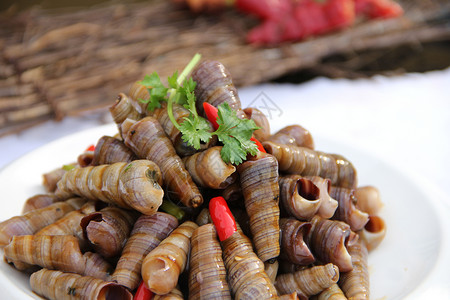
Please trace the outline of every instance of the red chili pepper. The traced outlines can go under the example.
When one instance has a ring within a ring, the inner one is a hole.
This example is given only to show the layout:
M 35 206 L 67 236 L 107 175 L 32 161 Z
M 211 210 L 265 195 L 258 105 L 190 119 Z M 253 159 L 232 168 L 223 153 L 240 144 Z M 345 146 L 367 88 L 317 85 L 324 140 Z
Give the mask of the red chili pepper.
M 253 137 L 249 140 L 254 141 L 258 148 L 258 150 L 264 153 L 266 153 L 266 151 L 263 146 L 261 142 L 255 138 Z
M 218 116 L 218 109 L 212 105 L 204 101 L 203 106 L 206 115 L 208 119 L 212 124 L 215 130 L 217 130 L 219 126 L 217 122 Z M 264 148 L 261 143 L 256 138 L 252 137 L 251 140 L 255 142 L 261 152 L 266 152 Z
M 136 293 L 133 298 L 135 300 L 148 300 L 152 299 L 153 295 L 153 293 L 145 286 L 144 281 L 140 281 L 142 282 L 140 283 Z
M 203 102 L 203 107 L 208 120 L 211 122 L 214 128 L 214 130 L 217 130 L 219 126 L 217 122 L 218 114 L 218 109 L 212 105 L 206 102 Z
M 216 228 L 220 241 L 223 241 L 229 238 L 233 233 L 237 231 L 237 228 L 235 220 L 227 204 L 227 203 L 223 197 L 219 196 L 211 199 L 209 203 L 209 209 L 212 220 Z
M 91 144 L 93 145 L 91 145 L 87 148 L 86 148 L 85 152 L 94 151 L 95 151 L 95 145 Z
M 390 18 L 399 16 L 403 14 L 403 10 L 401 6 L 397 3 L 393 1 L 387 0 L 355 0 L 355 9 L 357 14 L 362 14 L 370 18 Z

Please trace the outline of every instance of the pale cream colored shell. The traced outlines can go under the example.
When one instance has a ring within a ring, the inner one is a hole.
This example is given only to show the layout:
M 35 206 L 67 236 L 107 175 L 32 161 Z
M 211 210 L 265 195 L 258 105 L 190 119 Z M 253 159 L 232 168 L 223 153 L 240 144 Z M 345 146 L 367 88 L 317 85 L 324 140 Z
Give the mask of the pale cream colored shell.
M 178 225 L 177 219 L 171 215 L 161 212 L 157 212 L 151 216 L 143 215 L 140 216 L 135 223 L 129 238 L 123 250 L 114 272 L 111 277 L 112 280 L 132 290 L 136 289 L 141 279 L 141 268 L 143 260 L 149 252 L 159 245 L 159 243 L 167 237 Z
M 224 189 L 235 181 L 237 176 L 236 169 L 232 164 L 225 163 L 222 158 L 220 153 L 222 149 L 222 146 L 215 146 L 204 151 L 196 153 L 190 156 L 184 157 L 183 161 L 189 173 L 194 181 L 198 186 L 216 189 Z
M 194 223 L 190 221 L 186 221 L 175 229 L 175 230 L 144 258 L 141 269 L 141 275 L 146 285 L 153 293 L 161 295 L 169 293 L 177 285 L 179 276 L 184 270 L 187 263 L 187 258 L 190 248 L 190 239 L 194 231 L 198 226 Z
M 356 207 L 362 211 L 367 213 L 370 215 L 378 215 L 379 211 L 383 208 L 384 205 L 381 199 L 380 193 L 377 187 L 371 186 L 362 186 L 364 187 L 359 187 L 355 190 L 354 194 L 357 200 L 356 203 Z
M 320 189 L 310 180 L 299 175 L 288 175 L 279 178 L 280 194 L 280 204 L 284 211 L 290 216 L 292 216 L 299 220 L 310 220 L 317 212 L 321 206 Z
M 386 225 L 382 217 L 376 216 L 369 216 L 369 220 L 362 230 L 361 229 L 358 233 L 360 237 L 364 242 L 369 252 L 376 248 L 381 243 L 384 238 L 386 234 Z
M 308 178 L 319 188 L 320 192 L 320 205 L 317 214 L 321 217 L 327 219 L 331 218 L 334 214 L 338 206 L 338 202 L 329 195 L 329 192 L 331 188 L 331 183 L 330 179 L 323 178 L 318 176 L 310 176 L 306 178 Z
M 349 300 L 366 300 L 370 299 L 370 284 L 369 280 L 368 259 L 368 252 L 364 243 L 361 239 L 354 243 L 348 246 L 348 250 L 351 256 L 353 265 L 353 270 L 346 272 L 342 273 L 339 282 L 340 287 L 346 296 Z

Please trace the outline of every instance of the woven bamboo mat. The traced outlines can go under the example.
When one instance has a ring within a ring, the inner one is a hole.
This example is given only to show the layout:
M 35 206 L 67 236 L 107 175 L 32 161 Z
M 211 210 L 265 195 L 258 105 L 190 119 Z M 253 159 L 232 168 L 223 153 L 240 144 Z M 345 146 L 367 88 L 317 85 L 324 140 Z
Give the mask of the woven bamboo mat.
M 156 70 L 164 79 L 175 70 L 181 70 L 195 53 L 201 53 L 204 58 L 219 60 L 230 70 L 236 85 L 241 86 L 264 82 L 294 71 L 313 66 L 322 58 L 332 54 L 345 53 L 361 50 L 393 47 L 404 44 L 450 39 L 450 4 L 444 0 L 410 0 L 400 1 L 406 12 L 402 18 L 377 21 L 364 21 L 346 30 L 296 43 L 289 43 L 270 48 L 256 47 L 245 43 L 245 33 L 255 24 L 255 20 L 231 10 L 217 15 L 195 15 L 168 0 L 129 4 L 110 4 L 77 11 L 32 9 L 18 13 L 3 12 L 0 16 L 0 136 L 16 132 L 50 119 L 60 120 L 66 116 L 79 115 L 90 111 L 103 110 L 112 103 L 119 92 L 127 92 L 131 83 Z

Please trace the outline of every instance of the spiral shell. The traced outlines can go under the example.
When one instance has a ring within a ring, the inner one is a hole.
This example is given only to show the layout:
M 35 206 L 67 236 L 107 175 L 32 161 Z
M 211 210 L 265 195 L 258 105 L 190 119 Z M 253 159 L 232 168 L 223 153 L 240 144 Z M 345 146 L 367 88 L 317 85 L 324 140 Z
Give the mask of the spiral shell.
M 353 265 L 353 270 L 341 274 L 341 277 L 339 281 L 339 284 L 346 297 L 350 300 L 362 299 L 362 300 L 370 298 L 369 274 L 368 267 L 368 252 L 363 241 L 361 239 L 354 243 L 348 246 L 348 250 L 351 256 Z
M 240 182 L 245 201 L 245 205 L 247 213 L 250 219 L 250 226 L 254 243 L 258 257 L 264 262 L 278 256 L 280 252 L 279 241 L 279 217 L 280 213 L 278 203 L 279 196 L 278 175 L 278 164 L 276 159 L 272 155 L 260 152 L 259 156 L 254 160 L 247 160 L 238 166 L 238 171 L 240 175 Z
M 67 171 L 62 167 L 60 167 L 52 170 L 42 175 L 42 183 L 47 193 L 52 193 L 56 190 L 57 186 L 57 183 L 63 176 Z M 76 163 L 72 163 L 74 164 L 69 164 L 72 165 L 76 165 Z
M 167 106 L 164 102 L 161 108 L 156 108 L 151 115 L 158 120 L 167 136 L 171 141 L 175 149 L 177 154 L 181 157 L 192 155 L 197 152 L 207 149 L 213 145 L 217 142 L 216 136 L 211 137 L 207 143 L 201 143 L 199 151 L 191 146 L 188 146 L 186 142 L 183 141 L 181 132 L 176 128 L 170 119 L 167 110 Z M 172 112 L 174 117 L 178 124 L 184 123 L 184 118 L 189 117 L 190 113 L 187 109 L 182 106 L 178 104 L 173 104 Z M 213 132 L 214 130 L 211 124 L 209 123 L 210 127 L 210 131 Z
M 0 223 L 0 247 L 7 245 L 13 236 L 30 235 L 51 224 L 58 220 L 68 213 L 79 208 L 85 200 L 77 198 L 72 201 L 57 202 L 43 208 L 33 210 L 21 216 L 16 216 L 4 221 Z
M 331 263 L 325 265 L 315 266 L 298 271 L 294 273 L 288 273 L 279 275 L 276 280 L 275 287 L 280 294 L 289 294 L 296 291 L 299 295 L 301 295 L 308 297 L 319 293 L 337 282 L 339 278 L 339 268 Z
M 106 258 L 114 257 L 120 254 L 132 229 L 134 223 L 137 218 L 137 214 L 133 211 L 129 211 L 116 207 L 107 207 L 98 212 L 95 212 L 84 217 L 80 222 L 83 233 L 86 238 L 91 244 L 94 250 Z
M 129 238 L 123 250 L 114 272 L 111 277 L 112 280 L 132 290 L 136 289 L 141 279 L 141 267 L 144 257 L 172 232 L 172 230 L 178 226 L 178 222 L 176 218 L 168 214 L 161 212 L 157 212 L 151 216 L 141 215 L 135 223 Z
M 357 239 L 354 233 L 351 232 L 349 224 L 339 221 L 324 219 L 316 215 L 311 221 L 312 227 L 306 241 L 315 257 L 320 261 L 326 263 L 330 262 L 338 266 L 339 270 L 342 272 L 346 272 L 352 270 L 352 265 L 351 258 L 346 247 Z
M 13 237 L 11 241 L 4 249 L 4 253 L 5 259 L 9 262 L 20 262 L 32 265 L 37 265 L 45 268 L 71 272 L 83 275 L 85 270 L 85 259 L 82 254 L 79 247 L 77 238 L 70 236 L 41 236 L 26 235 Z
M 128 96 L 123 93 L 120 93 L 116 101 L 109 109 L 115 123 L 119 125 L 123 123 L 127 119 L 138 120 L 142 118 L 143 114 L 142 112 L 144 111 L 136 102 L 131 100 Z M 120 125 L 119 130 L 120 132 Z
M 142 112 L 144 115 L 148 114 L 147 103 L 145 103 L 145 100 L 148 100 L 150 97 L 147 87 L 143 85 L 138 81 L 131 86 L 129 91 L 128 94 L 131 100 L 133 106 L 139 106 L 139 109 L 135 108 L 138 112 Z
M 357 199 L 356 203 L 356 207 L 362 211 L 367 213 L 370 215 L 377 215 L 382 208 L 383 207 L 383 203 L 381 199 L 379 190 L 373 186 L 362 186 L 364 187 L 359 187 L 355 189 L 354 195 Z
M 43 208 L 48 206 L 60 200 L 52 193 L 48 193 L 46 194 L 38 194 L 31 197 L 26 200 L 23 206 L 22 210 L 22 214 L 25 214 L 33 210 Z M 56 183 L 55 185 L 55 190 L 56 188 Z
M 102 136 L 98 141 L 95 147 L 93 155 L 93 159 L 91 163 L 92 166 L 96 166 L 106 164 L 111 164 L 119 162 L 124 162 L 128 163 L 132 161 L 137 159 L 134 153 L 121 141 L 116 138 L 108 136 Z
M 58 183 L 58 188 L 55 194 L 59 197 L 67 197 L 67 195 L 79 195 L 88 199 L 95 200 L 100 200 L 108 203 L 112 203 L 127 209 L 133 208 L 138 211 L 144 214 L 151 214 L 155 213 L 161 204 L 164 193 L 160 186 L 162 176 L 159 168 L 154 162 L 147 160 L 138 160 L 128 163 L 121 162 L 110 165 L 91 166 L 83 168 L 78 168 L 68 171 Z
M 337 200 L 339 204 L 337 209 L 332 219 L 340 220 L 345 222 L 350 225 L 351 230 L 356 231 L 361 230 L 365 225 L 368 221 L 369 215 L 357 209 L 355 205 L 356 199 L 354 196 L 354 190 L 340 187 L 331 187 L 330 192 L 330 196 Z
M 101 279 L 106 281 L 110 279 L 110 275 L 113 269 L 112 265 L 103 258 L 100 254 L 92 252 L 86 252 L 82 255 L 85 259 L 85 269 L 83 274 L 86 276 L 91 276 L 95 278 Z
M 221 242 L 223 253 L 223 258 L 225 266 L 228 272 L 228 282 L 232 290 L 235 299 L 267 299 L 277 297 L 277 292 L 269 277 L 265 272 L 263 263 L 256 255 L 253 251 L 251 244 L 243 234 L 238 230 L 227 239 Z
M 236 89 L 234 85 L 230 74 L 222 63 L 215 61 L 202 61 L 192 73 L 192 78 L 197 84 L 194 92 L 196 96 L 196 108 L 199 114 L 204 115 L 203 103 L 206 102 L 216 107 L 223 103 L 228 103 L 232 110 L 236 111 L 238 117 L 244 119 L 246 116 L 241 107 L 241 103 Z
M 342 156 L 335 154 L 330 154 L 318 151 L 312 150 L 308 148 L 291 145 L 285 145 L 267 141 L 262 143 L 267 152 L 275 156 L 279 163 L 280 170 L 291 174 L 298 174 L 304 176 L 319 176 L 325 178 L 329 178 L 334 186 L 339 186 L 349 188 L 355 188 L 357 184 L 357 174 L 356 170 L 348 160 Z
M 311 134 L 308 130 L 303 127 L 299 125 L 291 125 L 285 127 L 281 129 L 277 132 L 266 139 L 268 141 L 280 144 L 287 145 L 292 145 L 300 147 L 305 147 L 314 150 L 315 149 L 313 138 Z
M 334 214 L 338 206 L 338 202 L 334 199 L 329 194 L 331 187 L 331 180 L 317 176 L 310 176 L 306 177 L 313 182 L 320 190 L 320 205 L 317 214 L 321 217 L 327 219 L 331 218 Z
M 223 146 L 216 146 L 206 150 L 184 158 L 183 161 L 189 173 L 196 184 L 202 187 L 206 187 L 214 189 L 224 189 L 236 180 L 237 173 L 235 173 L 236 169 L 232 164 L 228 164 L 223 161 L 220 154 Z
M 37 294 L 51 300 L 66 300 L 82 299 L 103 300 L 110 299 L 114 294 L 114 299 L 132 300 L 133 296 L 125 287 L 112 282 L 108 282 L 88 276 L 81 276 L 77 274 L 42 269 L 32 274 L 30 278 L 30 285 L 32 290 Z
M 169 196 L 172 191 L 178 199 L 185 205 L 189 207 L 196 207 L 202 204 L 203 198 L 200 192 L 186 169 L 182 161 L 175 151 L 170 141 L 166 136 L 158 121 L 152 117 L 146 117 L 128 127 L 123 133 L 125 144 L 133 150 L 139 157 L 154 161 L 158 165 L 162 172 L 164 184 L 169 188 Z
M 317 300 L 347 300 L 347 298 L 342 291 L 339 286 L 335 283 L 328 288 L 324 290 L 319 294 L 315 297 L 312 299 Z
M 223 190 L 222 195 L 223 198 L 229 203 L 236 202 L 236 203 L 241 201 L 239 200 L 243 200 L 243 197 L 241 188 L 239 180 L 236 180 L 235 182 L 231 184 Z
M 284 176 L 279 178 L 280 194 L 280 203 L 283 210 L 287 215 L 292 216 L 299 220 L 310 220 L 316 213 L 321 205 L 320 193 L 320 189 L 310 180 L 297 175 L 292 175 L 288 176 Z
M 199 226 L 202 226 L 206 224 L 212 223 L 212 221 L 208 208 L 203 208 L 197 216 L 196 220 L 196 224 Z
M 227 281 L 225 267 L 222 258 L 222 250 L 219 242 L 217 238 L 217 234 L 213 224 L 207 224 L 197 228 L 193 233 L 191 239 L 191 249 L 189 275 L 189 299 L 231 299 L 230 290 Z
M 314 262 L 315 259 L 309 248 L 305 242 L 306 237 L 311 229 L 311 223 L 307 222 L 303 222 L 293 219 L 288 219 L 282 218 L 280 220 L 281 240 L 280 238 L 281 251 L 280 258 L 287 260 L 294 264 L 301 265 L 307 265 Z
M 198 226 L 194 223 L 190 221 L 186 221 L 177 228 L 144 258 L 141 269 L 141 274 L 146 286 L 154 293 L 161 295 L 169 293 L 177 284 L 179 276 L 184 270 L 187 262 L 187 258 L 190 248 L 190 239 L 194 231 Z
M 178 287 L 177 287 L 173 289 L 167 294 L 163 295 L 154 295 L 152 299 L 155 300 L 183 300 L 184 298 L 182 293 Z
M 364 242 L 366 246 L 368 251 L 371 251 L 377 247 L 381 242 L 384 238 L 386 234 L 386 226 L 384 221 L 382 217 L 376 216 L 369 216 L 369 220 L 362 230 L 361 229 L 358 233 L 360 237 Z
M 253 133 L 254 137 L 261 142 L 267 140 L 267 139 L 270 135 L 270 124 L 265 114 L 258 109 L 253 107 L 249 107 L 244 109 L 245 115 L 246 113 L 247 118 L 253 120 L 257 126 L 261 128 L 256 130 Z

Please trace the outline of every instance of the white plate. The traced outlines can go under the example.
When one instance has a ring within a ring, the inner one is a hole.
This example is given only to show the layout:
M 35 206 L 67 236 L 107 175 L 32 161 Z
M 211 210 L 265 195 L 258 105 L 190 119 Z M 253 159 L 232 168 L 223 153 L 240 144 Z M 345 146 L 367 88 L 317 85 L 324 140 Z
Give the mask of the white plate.
M 358 170 L 360 185 L 372 184 L 380 189 L 385 205 L 382 214 L 386 221 L 388 230 L 385 241 L 369 255 L 372 299 L 403 299 L 407 297 L 413 299 L 447 299 L 450 294 L 447 285 L 450 281 L 449 236 L 449 227 L 447 219 L 449 208 L 441 204 L 438 192 L 424 185 L 423 181 L 413 178 L 381 160 L 352 146 L 328 139 L 315 136 L 315 140 L 319 150 L 342 154 L 352 161 Z M 106 125 L 69 136 L 51 143 L 32 152 L 9 165 L 0 172 L 0 190 L 2 191 L 0 220 L 4 220 L 20 213 L 24 201 L 32 195 L 44 192 L 41 185 L 43 173 L 73 161 L 88 145 L 93 144 L 103 135 L 116 133 L 115 125 Z M 40 299 L 30 291 L 27 276 L 15 270 L 5 263 L 0 263 L 0 290 L 2 299 Z

